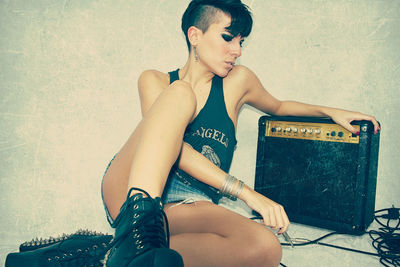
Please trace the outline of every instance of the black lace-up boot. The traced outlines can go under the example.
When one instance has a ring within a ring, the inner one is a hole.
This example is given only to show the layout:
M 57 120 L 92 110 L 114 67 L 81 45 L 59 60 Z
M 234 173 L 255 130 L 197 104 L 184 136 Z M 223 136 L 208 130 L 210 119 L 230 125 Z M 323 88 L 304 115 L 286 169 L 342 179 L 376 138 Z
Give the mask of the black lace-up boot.
M 108 252 L 105 259 L 105 263 L 107 267 L 140 267 L 178 267 L 183 266 L 183 261 L 180 255 L 175 251 L 169 248 L 169 234 L 168 223 L 160 198 L 151 198 L 149 194 L 143 190 L 136 188 L 131 188 L 126 201 L 121 208 L 120 214 L 117 217 L 113 225 L 116 229 L 114 238 L 111 244 L 111 248 Z M 129 197 L 133 189 L 145 193 L 146 197 L 139 193 Z

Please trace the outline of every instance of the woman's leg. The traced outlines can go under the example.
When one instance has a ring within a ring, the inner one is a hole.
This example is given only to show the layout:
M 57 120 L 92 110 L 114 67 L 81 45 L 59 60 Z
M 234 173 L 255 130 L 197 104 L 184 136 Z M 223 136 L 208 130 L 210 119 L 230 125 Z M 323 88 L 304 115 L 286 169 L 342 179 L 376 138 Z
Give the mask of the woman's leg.
M 188 84 L 181 81 L 177 81 L 172 84 L 162 92 L 114 159 L 105 175 L 103 183 L 103 194 L 104 200 L 112 218 L 115 219 L 119 212 L 120 208 L 125 201 L 127 192 L 132 187 L 137 187 L 146 191 L 153 197 L 161 196 L 164 186 L 170 170 L 179 155 L 182 145 L 183 135 L 187 125 L 192 119 L 196 110 L 196 99 L 192 90 Z
M 279 242 L 273 233 L 264 226 L 240 215 L 210 202 L 201 201 L 191 204 L 184 204 L 168 209 L 171 204 L 166 205 L 165 208 L 168 218 L 171 236 L 171 248 L 179 252 L 184 260 L 185 266 L 189 267 L 198 266 L 278 266 L 281 259 L 282 252 Z

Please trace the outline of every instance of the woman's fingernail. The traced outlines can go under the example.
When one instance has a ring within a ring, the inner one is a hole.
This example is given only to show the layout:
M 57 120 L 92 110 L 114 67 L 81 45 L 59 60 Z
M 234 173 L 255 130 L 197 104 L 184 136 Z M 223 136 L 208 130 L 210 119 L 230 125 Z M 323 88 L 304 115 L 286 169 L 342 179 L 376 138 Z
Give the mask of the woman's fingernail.
M 358 132 L 357 130 L 356 135 L 359 136 L 360 134 L 359 130 Z

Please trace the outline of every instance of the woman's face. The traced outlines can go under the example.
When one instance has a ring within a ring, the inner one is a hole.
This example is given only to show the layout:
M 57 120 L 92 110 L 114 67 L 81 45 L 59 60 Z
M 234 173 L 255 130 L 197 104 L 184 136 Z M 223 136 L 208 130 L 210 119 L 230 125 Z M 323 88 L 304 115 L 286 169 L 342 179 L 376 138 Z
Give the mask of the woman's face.
M 221 77 L 225 77 L 234 66 L 237 58 L 241 56 L 241 45 L 244 39 L 239 36 L 234 36 L 225 29 L 230 26 L 231 21 L 231 17 L 222 12 L 218 12 L 219 19 L 217 23 L 211 24 L 206 32 L 201 35 L 201 39 L 197 46 L 198 53 L 200 62 L 206 65 L 212 72 Z

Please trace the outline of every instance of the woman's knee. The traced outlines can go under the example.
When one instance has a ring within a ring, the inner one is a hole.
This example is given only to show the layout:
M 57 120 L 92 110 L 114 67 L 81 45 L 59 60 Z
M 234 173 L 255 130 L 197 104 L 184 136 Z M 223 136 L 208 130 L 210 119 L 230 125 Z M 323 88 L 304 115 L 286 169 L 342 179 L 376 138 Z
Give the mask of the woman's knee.
M 259 251 L 260 255 L 258 256 L 264 256 L 265 262 L 267 262 L 266 266 L 278 266 L 282 258 L 282 248 L 280 243 L 278 239 L 273 235 L 273 238 L 271 238 L 267 240 L 263 240 L 261 244 L 259 244 Z
M 196 96 L 193 91 L 190 84 L 184 81 L 178 80 L 174 82 L 167 88 L 167 91 L 171 94 L 183 105 L 189 110 L 195 111 L 197 103 Z
M 282 249 L 279 241 L 272 232 L 266 229 L 264 234 L 257 233 L 249 234 L 247 238 L 247 245 L 244 246 L 243 257 L 247 260 L 247 265 L 254 266 L 278 266 L 281 260 L 282 256 Z

